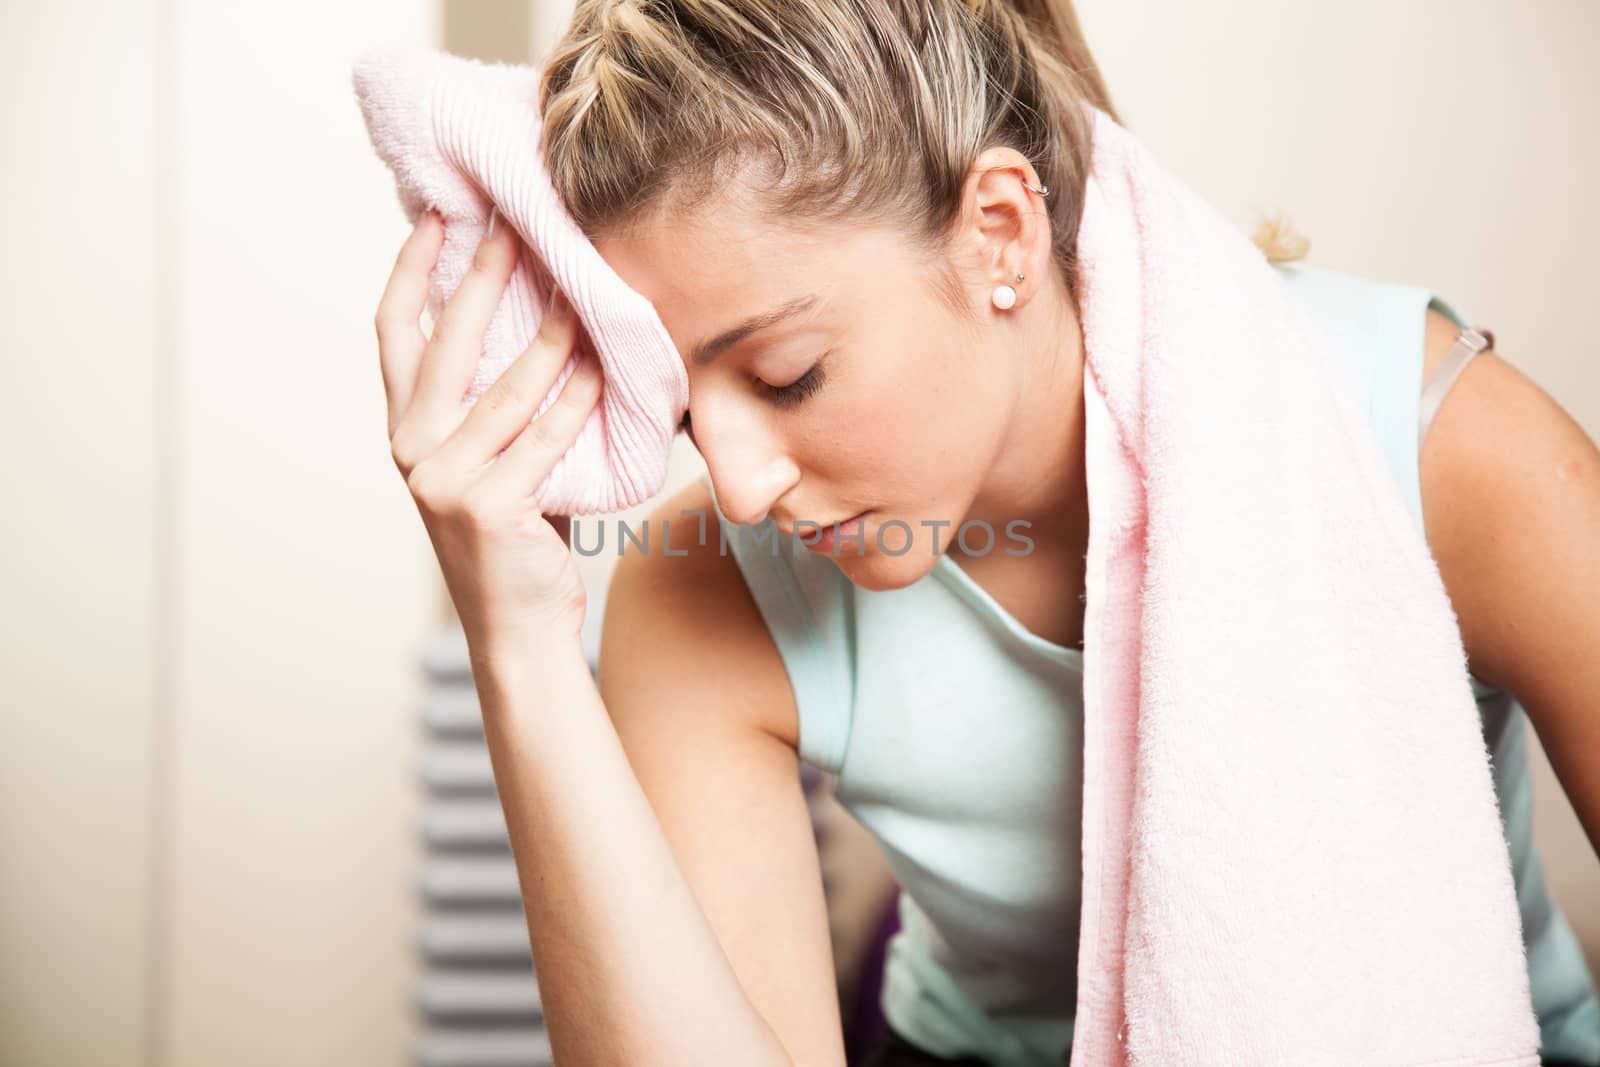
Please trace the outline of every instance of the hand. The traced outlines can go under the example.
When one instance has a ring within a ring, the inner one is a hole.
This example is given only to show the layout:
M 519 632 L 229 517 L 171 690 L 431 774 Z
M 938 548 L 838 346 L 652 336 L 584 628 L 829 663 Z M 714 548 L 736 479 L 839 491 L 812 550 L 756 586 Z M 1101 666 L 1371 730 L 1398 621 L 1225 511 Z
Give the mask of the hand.
M 430 339 L 420 328 L 431 272 L 443 241 L 443 223 L 427 211 L 402 247 L 374 318 L 387 401 L 391 454 L 420 512 L 475 660 L 528 652 L 527 642 L 579 635 L 587 597 L 564 536 L 532 504 L 532 494 L 576 438 L 600 394 L 600 374 L 590 360 L 582 360 L 547 410 L 534 420 L 532 416 L 569 359 L 576 334 L 576 316 L 557 291 L 531 344 L 470 408 L 462 401 L 481 354 L 483 335 L 516 264 L 518 242 L 512 227 L 502 221 L 495 235 L 480 242 L 470 271 L 442 310 Z

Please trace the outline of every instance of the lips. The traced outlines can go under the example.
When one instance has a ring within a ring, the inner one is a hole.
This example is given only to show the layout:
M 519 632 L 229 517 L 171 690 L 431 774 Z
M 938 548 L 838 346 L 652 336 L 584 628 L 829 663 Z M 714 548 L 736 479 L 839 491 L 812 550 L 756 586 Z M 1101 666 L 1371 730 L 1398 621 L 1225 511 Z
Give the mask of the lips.
M 821 532 L 831 534 L 835 526 L 842 529 L 869 513 L 864 511 L 840 519 L 827 521 L 813 524 L 821 528 Z M 774 520 L 775 525 L 787 537 L 801 537 L 794 525 L 788 525 Z M 807 524 L 807 534 L 813 538 L 818 536 L 818 531 L 814 529 L 812 520 L 796 520 Z
M 825 525 L 813 540 L 801 542 L 811 551 L 835 554 L 837 535 L 846 535 L 853 539 L 861 537 L 864 529 L 864 521 L 869 512 L 863 512 L 838 522 Z

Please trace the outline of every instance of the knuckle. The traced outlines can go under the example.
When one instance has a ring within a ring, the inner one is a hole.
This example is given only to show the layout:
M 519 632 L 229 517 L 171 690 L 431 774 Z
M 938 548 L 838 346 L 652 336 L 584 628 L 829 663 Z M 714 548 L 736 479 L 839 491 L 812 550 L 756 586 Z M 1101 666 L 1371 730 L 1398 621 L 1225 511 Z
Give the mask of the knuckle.
M 452 497 L 452 487 L 436 468 L 436 464 L 424 459 L 413 466 L 406 478 L 407 486 L 414 500 L 422 510 L 431 515 L 447 515 L 453 510 Z
M 422 361 L 423 367 L 437 364 L 456 348 L 456 330 L 449 321 L 442 318 L 426 342 Z
M 434 496 L 430 470 L 426 462 L 417 462 L 409 465 L 397 460 L 404 474 L 407 487 L 414 499 L 420 504 L 432 504 Z
M 477 349 L 479 342 L 473 339 L 470 326 L 460 321 L 460 316 L 467 309 L 458 306 L 456 314 L 442 316 L 427 343 L 427 354 L 424 359 L 431 359 L 436 362 L 447 353 L 455 353 L 467 349 Z
M 527 389 L 507 375 L 503 375 L 489 387 L 482 399 L 491 410 L 520 409 L 530 405 L 531 397 Z
M 592 381 L 572 382 L 563 392 L 560 398 L 561 403 L 552 407 L 551 412 L 561 420 L 559 426 L 565 432 L 573 430 L 582 425 L 595 405 L 597 391 Z
M 484 488 L 485 483 L 477 482 L 460 495 L 456 501 L 454 511 L 457 516 L 475 528 L 483 529 L 494 525 L 499 511 L 498 501 L 492 493 Z
M 447 304 L 442 310 L 428 339 L 429 347 L 436 351 L 453 344 L 457 332 L 456 319 L 460 312 L 460 306 Z
M 409 459 L 408 455 L 402 451 L 391 446 L 391 457 L 394 464 L 403 479 L 409 481 L 415 466 Z
M 474 254 L 471 270 L 481 275 L 492 275 L 502 270 L 508 258 L 509 242 L 489 241 L 479 245 Z
M 557 435 L 550 416 L 550 412 L 536 420 L 524 432 L 528 439 L 529 446 L 538 451 L 553 451 L 556 446 Z
M 401 433 L 397 432 L 390 442 L 390 451 L 392 459 L 402 476 L 409 480 L 419 463 L 420 459 L 406 437 Z
M 561 403 L 552 407 L 552 412 L 566 422 L 581 422 L 587 415 L 594 403 L 596 390 L 594 381 L 587 375 L 581 375 L 579 380 L 570 381 L 564 388 L 560 397 Z

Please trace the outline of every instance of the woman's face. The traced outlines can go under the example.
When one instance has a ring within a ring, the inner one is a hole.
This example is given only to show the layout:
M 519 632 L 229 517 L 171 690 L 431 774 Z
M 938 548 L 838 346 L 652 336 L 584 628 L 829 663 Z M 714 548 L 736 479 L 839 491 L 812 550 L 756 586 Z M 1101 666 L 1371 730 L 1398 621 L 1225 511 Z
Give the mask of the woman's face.
M 988 304 L 977 306 L 978 321 L 964 320 L 934 294 L 932 265 L 895 232 L 845 226 L 824 234 L 803 234 L 723 206 L 702 211 L 692 222 L 660 222 L 622 238 L 595 242 L 603 257 L 631 287 L 651 300 L 684 360 L 689 382 L 689 434 L 708 467 L 719 507 L 730 521 L 753 524 L 770 515 L 779 527 L 812 542 L 817 530 L 866 512 L 859 543 L 842 537 L 822 550 L 858 585 L 872 590 L 905 586 L 928 572 L 968 514 L 1003 445 L 1026 378 L 1012 321 Z M 973 235 L 970 266 L 983 278 L 984 243 Z M 994 552 L 1013 545 L 1001 523 L 993 529 Z M 968 543 L 982 545 L 983 532 L 973 529 Z

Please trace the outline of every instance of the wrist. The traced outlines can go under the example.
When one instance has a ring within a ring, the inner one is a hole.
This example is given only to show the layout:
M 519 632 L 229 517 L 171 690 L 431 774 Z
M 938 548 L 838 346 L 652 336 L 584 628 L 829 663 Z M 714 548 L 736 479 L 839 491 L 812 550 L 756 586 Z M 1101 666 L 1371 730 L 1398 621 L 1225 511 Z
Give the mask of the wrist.
M 579 634 L 560 628 L 523 628 L 468 636 L 470 666 L 475 679 L 512 683 L 524 680 L 551 679 L 566 676 L 572 668 L 580 668 L 585 676 L 591 675 L 587 657 Z

